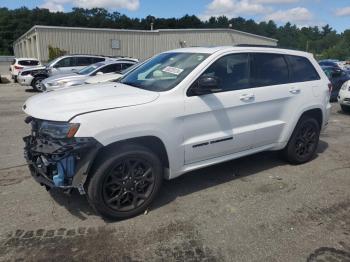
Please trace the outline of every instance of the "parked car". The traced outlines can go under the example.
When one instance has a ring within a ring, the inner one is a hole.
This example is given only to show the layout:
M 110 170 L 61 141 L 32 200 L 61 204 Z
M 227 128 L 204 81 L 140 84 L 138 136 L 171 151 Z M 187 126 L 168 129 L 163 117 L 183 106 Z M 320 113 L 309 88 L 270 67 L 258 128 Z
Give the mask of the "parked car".
M 342 68 L 339 65 L 339 60 L 331 59 L 326 59 L 328 60 L 323 60 L 319 61 L 319 65 L 323 67 L 332 67 L 340 69 Z
M 20 71 L 25 69 L 28 68 L 39 66 L 41 65 L 39 60 L 35 58 L 15 58 L 12 62 L 9 69 L 11 76 L 11 77 L 15 82 L 17 81 L 17 77 Z
M 350 112 L 350 80 L 348 81 L 346 81 L 342 86 L 339 92 L 338 99 L 338 101 L 341 107 L 344 112 Z
M 23 110 L 28 116 L 25 121 L 33 126 L 31 134 L 25 138 L 25 155 L 34 178 L 41 184 L 49 188 L 54 187 L 65 189 L 77 188 L 81 194 L 86 194 L 91 205 L 104 216 L 116 219 L 128 218 L 144 212 L 158 194 L 163 178 L 172 179 L 190 171 L 267 150 L 281 150 L 288 161 L 294 164 L 301 164 L 312 160 L 316 151 L 321 130 L 327 126 L 331 107 L 329 101 L 331 83 L 311 54 L 292 50 L 248 46 L 238 47 L 183 48 L 162 53 L 152 58 L 122 78 L 119 82 L 68 88 L 33 96 L 24 103 Z
M 109 59 L 108 57 L 89 55 L 65 55 L 67 56 L 62 56 L 52 61 L 47 68 L 49 76 L 68 73 L 76 72 L 80 70 L 89 65 L 104 61 Z
M 333 87 L 332 86 L 332 91 L 330 99 L 332 100 L 330 101 L 336 101 L 339 93 L 340 88 L 342 87 L 343 83 L 349 80 L 350 80 L 350 75 L 345 71 L 337 67 L 334 67 L 322 66 L 323 71 L 324 71 L 331 82 Z
M 107 73 L 109 74 L 98 75 L 90 77 L 84 81 L 84 84 L 94 84 L 110 82 L 117 81 L 124 76 L 120 73 Z
M 42 90 L 47 91 L 52 91 L 60 88 L 80 85 L 84 84 L 85 80 L 92 76 L 101 75 L 114 72 L 119 72 L 137 63 L 139 60 L 133 59 L 120 58 L 122 59 L 115 59 L 107 60 L 103 62 L 99 62 L 86 67 L 75 73 L 65 74 L 56 75 L 48 78 L 42 81 L 41 86 L 42 84 Z
M 348 61 L 342 61 L 338 62 L 339 67 L 343 70 L 346 71 L 350 69 L 350 65 Z
M 33 69 L 24 70 L 18 76 L 20 84 L 24 86 L 32 86 L 32 88 L 38 91 L 43 91 L 41 83 L 42 81 L 50 76 L 67 73 L 71 73 L 76 72 L 89 65 L 99 62 L 103 62 L 112 58 L 107 57 L 97 56 L 91 55 L 65 55 L 67 56 L 62 56 L 55 59 L 50 62 L 45 66 L 32 68 Z
M 84 83 L 85 84 L 96 84 L 101 83 L 112 82 L 117 81 L 125 75 L 139 66 L 140 66 L 141 63 L 137 63 L 123 70 L 118 73 L 107 73 L 102 75 L 98 74 L 96 76 L 92 76 L 86 79 Z
M 26 87 L 30 86 L 37 91 L 40 91 L 41 87 L 41 81 L 48 77 L 46 66 L 38 66 L 20 71 L 17 77 L 17 82 L 21 85 Z

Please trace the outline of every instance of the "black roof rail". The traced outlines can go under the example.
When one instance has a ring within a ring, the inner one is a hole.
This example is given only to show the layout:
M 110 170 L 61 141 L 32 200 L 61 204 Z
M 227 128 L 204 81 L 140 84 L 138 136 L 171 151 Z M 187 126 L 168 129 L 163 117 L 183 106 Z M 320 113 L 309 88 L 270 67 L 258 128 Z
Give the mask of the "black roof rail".
M 68 53 L 63 56 L 76 56 L 80 55 L 87 56 L 105 57 L 112 58 L 129 58 L 133 59 L 132 57 L 121 55 L 113 56 L 107 55 L 91 54 L 80 54 L 82 53 L 78 54 L 76 53 L 72 54 Z
M 238 47 L 259 47 L 274 48 L 280 48 L 277 46 L 265 45 L 261 45 L 255 44 L 257 45 L 253 44 L 238 44 L 233 46 Z
M 246 44 L 237 44 L 239 45 L 234 45 L 234 47 L 257 47 L 272 48 L 276 48 L 286 50 L 299 51 L 303 51 L 296 48 L 285 48 L 277 46 L 263 45 Z M 305 52 L 304 50 L 303 52 Z

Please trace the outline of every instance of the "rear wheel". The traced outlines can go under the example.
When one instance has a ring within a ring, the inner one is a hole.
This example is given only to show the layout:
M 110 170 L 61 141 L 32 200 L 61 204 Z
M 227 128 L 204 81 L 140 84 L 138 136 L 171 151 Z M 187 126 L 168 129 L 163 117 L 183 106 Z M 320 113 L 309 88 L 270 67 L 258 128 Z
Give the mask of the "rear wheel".
M 125 145 L 120 148 L 109 151 L 100 159 L 91 174 L 91 178 L 87 185 L 88 198 L 90 203 L 94 209 L 104 216 L 113 219 L 123 219 L 135 216 L 145 211 L 154 199 L 159 191 L 163 178 L 163 168 L 160 160 L 153 152 L 142 146 L 136 145 Z
M 341 105 L 341 108 L 343 112 L 349 113 L 350 111 L 350 106 Z
M 41 92 L 45 91 L 45 90 L 41 84 L 42 82 L 42 81 L 46 78 L 41 76 L 39 77 L 35 77 L 32 82 L 31 85 L 32 86 L 34 90 Z
M 313 118 L 305 116 L 301 118 L 298 123 L 284 151 L 285 156 L 288 161 L 293 164 L 301 164 L 310 161 L 314 156 L 317 149 L 319 140 L 320 132 L 320 126 L 317 120 Z

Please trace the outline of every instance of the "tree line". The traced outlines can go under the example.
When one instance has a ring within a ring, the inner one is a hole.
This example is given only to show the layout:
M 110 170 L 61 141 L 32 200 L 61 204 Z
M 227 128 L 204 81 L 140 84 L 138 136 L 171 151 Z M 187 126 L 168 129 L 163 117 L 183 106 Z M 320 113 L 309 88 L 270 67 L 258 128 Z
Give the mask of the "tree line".
M 230 28 L 277 39 L 280 47 L 301 50 L 311 52 L 319 59 L 332 58 L 343 60 L 350 59 L 350 29 L 346 30 L 342 33 L 337 33 L 330 25 L 326 25 L 321 28 L 316 26 L 312 27 L 304 27 L 300 28 L 295 25 L 288 23 L 282 26 L 278 26 L 274 21 L 262 22 L 258 23 L 251 19 L 245 19 L 241 17 L 229 18 L 225 16 L 217 17 L 212 17 L 205 21 L 200 20 L 196 15 L 186 15 L 180 18 L 159 18 L 152 16 L 148 16 L 144 18 L 131 18 L 118 12 L 110 12 L 103 8 L 94 8 L 90 9 L 78 8 L 73 8 L 71 12 L 51 12 L 46 9 L 42 9 L 38 8 L 30 9 L 23 7 L 16 9 L 0 8 L 0 55 L 9 55 L 13 54 L 13 42 L 20 36 L 35 25 L 106 28 L 149 30 L 152 22 L 154 29 L 199 28 Z

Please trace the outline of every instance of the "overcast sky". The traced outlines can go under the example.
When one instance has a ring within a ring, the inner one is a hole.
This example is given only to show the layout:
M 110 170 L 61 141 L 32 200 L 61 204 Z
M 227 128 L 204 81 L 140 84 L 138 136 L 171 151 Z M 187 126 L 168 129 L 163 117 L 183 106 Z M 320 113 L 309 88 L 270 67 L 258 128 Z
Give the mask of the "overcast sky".
M 247 18 L 252 18 L 258 22 L 271 19 L 280 25 L 289 21 L 300 26 L 315 25 L 320 26 L 328 24 L 340 32 L 350 28 L 350 0 L 0 0 L 0 7 L 16 8 L 24 5 L 30 8 L 37 7 L 44 7 L 53 11 L 69 11 L 74 6 L 87 8 L 98 7 L 103 7 L 111 11 L 117 10 L 130 16 L 135 17 L 144 17 L 148 15 L 152 15 L 158 17 L 180 17 L 186 14 L 194 14 L 203 19 L 213 16 L 225 15 L 230 18 L 240 16 Z

